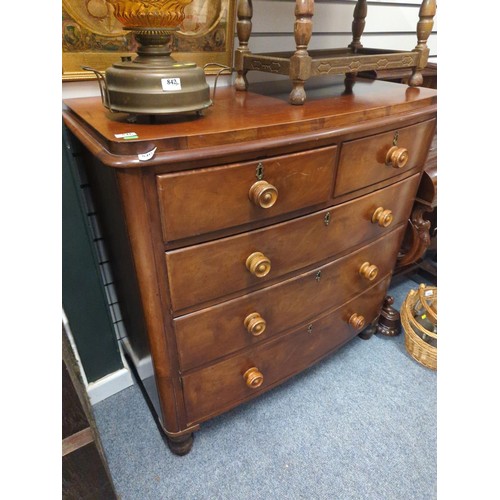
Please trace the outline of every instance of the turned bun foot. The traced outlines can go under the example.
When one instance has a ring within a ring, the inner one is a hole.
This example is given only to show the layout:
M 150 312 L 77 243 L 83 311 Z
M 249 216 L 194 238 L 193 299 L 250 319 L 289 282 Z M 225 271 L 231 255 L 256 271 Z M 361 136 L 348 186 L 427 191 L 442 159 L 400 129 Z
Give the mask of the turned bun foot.
M 165 436 L 166 441 L 169 448 L 175 455 L 182 456 L 188 454 L 191 450 L 193 444 L 194 438 L 194 434 L 192 433 L 177 437 Z
M 423 76 L 421 72 L 415 70 L 410 77 L 408 84 L 411 87 L 415 87 L 422 86 L 423 82 Z
M 400 334 L 401 330 L 400 315 L 398 311 L 391 306 L 394 302 L 394 298 L 390 296 L 386 296 L 384 302 L 383 307 L 378 320 L 377 333 L 388 336 L 395 336 Z
M 240 73 L 238 73 L 235 79 L 234 85 L 237 91 L 246 91 L 248 88 L 248 81 L 246 77 L 246 74 Z
M 363 331 L 358 334 L 358 337 L 362 339 L 363 340 L 367 340 L 371 338 L 374 333 L 376 333 L 377 329 L 377 320 L 375 320 L 366 327 Z
M 294 81 L 292 90 L 289 96 L 289 100 L 290 104 L 295 105 L 303 105 L 306 100 L 306 93 L 304 87 L 304 81 Z

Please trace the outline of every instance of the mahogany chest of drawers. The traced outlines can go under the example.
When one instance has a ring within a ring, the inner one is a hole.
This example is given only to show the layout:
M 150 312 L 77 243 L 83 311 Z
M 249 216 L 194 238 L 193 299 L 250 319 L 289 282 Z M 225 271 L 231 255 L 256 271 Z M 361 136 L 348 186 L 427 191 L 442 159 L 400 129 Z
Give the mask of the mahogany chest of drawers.
M 108 114 L 97 98 L 67 99 L 64 121 L 71 134 L 74 154 L 87 171 L 104 229 L 128 335 L 124 344 L 173 451 L 179 455 L 190 451 L 193 434 L 202 422 L 268 390 L 315 363 L 376 323 L 384 300 L 436 124 L 436 91 L 386 82 L 359 80 L 345 88 L 343 82 L 308 91 L 308 102 L 299 108 L 287 104 L 287 92 L 279 93 L 270 83 L 262 93 L 238 92 L 231 88 L 218 89 L 212 107 L 202 116 L 139 118 L 131 124 L 123 114 Z

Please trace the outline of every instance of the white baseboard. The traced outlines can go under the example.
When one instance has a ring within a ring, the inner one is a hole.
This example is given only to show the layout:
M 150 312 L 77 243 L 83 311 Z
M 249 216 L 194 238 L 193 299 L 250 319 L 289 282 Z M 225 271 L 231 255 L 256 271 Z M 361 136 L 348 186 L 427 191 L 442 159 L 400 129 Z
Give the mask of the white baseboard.
M 118 344 L 124 368 L 116 371 L 94 382 L 88 383 L 79 354 L 66 316 L 63 310 L 62 315 L 63 324 L 74 353 L 76 361 L 80 369 L 80 374 L 84 383 L 90 402 L 93 405 L 133 385 L 134 381 L 128 365 L 122 351 L 122 346 L 119 341 Z
M 125 367 L 102 378 L 94 382 L 88 384 L 87 391 L 91 404 L 93 405 L 127 388 L 134 384 L 132 376 L 128 367 Z

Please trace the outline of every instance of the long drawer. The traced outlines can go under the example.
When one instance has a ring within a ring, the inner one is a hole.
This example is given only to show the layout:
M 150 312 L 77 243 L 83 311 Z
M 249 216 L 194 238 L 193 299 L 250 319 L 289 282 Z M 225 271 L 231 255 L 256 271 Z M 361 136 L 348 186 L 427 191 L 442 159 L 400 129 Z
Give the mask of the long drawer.
M 182 378 L 184 390 L 186 413 L 190 424 L 200 422 L 255 396 L 308 367 L 323 356 L 339 347 L 360 332 L 350 324 L 352 317 L 363 317 L 366 325 L 377 317 L 387 288 L 389 278 L 387 278 L 331 313 L 281 338 L 255 347 L 242 354 L 230 358 L 203 369 L 186 374 Z M 263 377 L 262 385 L 256 388 L 250 387 L 252 381 L 244 378 L 250 368 L 256 368 Z
M 384 133 L 356 140 L 346 142 L 342 145 L 337 176 L 335 184 L 334 196 L 339 196 L 390 178 L 417 167 L 422 167 L 425 161 L 433 135 L 435 127 L 435 120 L 430 120 L 421 123 Z
M 336 307 L 369 287 L 392 270 L 406 225 L 401 225 L 393 231 L 357 251 L 314 270 L 266 288 L 197 312 L 178 317 L 174 322 L 180 366 L 181 370 L 188 370 L 239 350 L 269 339 L 273 336 L 316 318 L 319 314 Z
M 419 182 L 420 173 L 408 179 L 352 201 L 296 219 L 261 229 L 166 253 L 166 258 L 172 305 L 174 312 L 215 299 L 221 299 L 230 294 L 263 285 L 269 281 L 315 264 L 388 232 L 408 217 Z
M 332 194 L 337 146 L 318 149 L 250 162 L 162 175 L 157 176 L 157 184 L 164 240 L 168 242 L 258 220 L 264 220 L 285 213 L 322 203 L 328 200 Z

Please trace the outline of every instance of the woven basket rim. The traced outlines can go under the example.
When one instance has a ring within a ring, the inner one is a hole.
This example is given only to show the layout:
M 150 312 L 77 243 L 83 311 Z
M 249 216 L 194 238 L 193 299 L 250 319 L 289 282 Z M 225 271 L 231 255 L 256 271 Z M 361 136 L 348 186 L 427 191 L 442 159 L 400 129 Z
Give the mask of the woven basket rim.
M 426 311 L 429 316 L 437 323 L 437 311 L 432 306 L 437 303 L 437 287 L 423 284 L 420 284 L 419 289 L 418 287 L 419 302 L 423 307 Z M 432 292 L 432 300 L 430 304 L 428 300 L 427 292 Z
M 437 347 L 431 345 L 424 341 L 416 332 L 417 331 L 424 333 L 430 337 L 437 339 L 437 334 L 430 332 L 417 322 L 413 315 L 414 306 L 419 299 L 419 290 L 410 290 L 402 305 L 400 315 L 402 325 L 405 331 L 405 346 L 407 351 L 411 357 L 424 366 L 431 369 L 437 369 Z
M 418 292 L 414 290 L 410 290 L 410 292 L 405 300 L 401 309 L 401 320 L 404 314 L 405 315 L 409 323 L 416 327 L 417 330 L 422 331 L 426 335 L 437 340 L 437 333 L 432 332 L 426 329 L 424 326 L 417 322 L 412 313 L 417 300 L 413 301 L 408 299 L 413 299 L 415 296 L 418 300 Z

